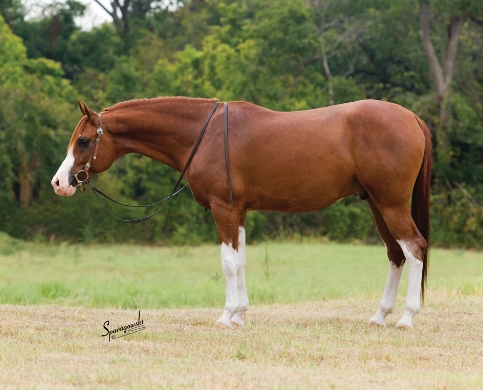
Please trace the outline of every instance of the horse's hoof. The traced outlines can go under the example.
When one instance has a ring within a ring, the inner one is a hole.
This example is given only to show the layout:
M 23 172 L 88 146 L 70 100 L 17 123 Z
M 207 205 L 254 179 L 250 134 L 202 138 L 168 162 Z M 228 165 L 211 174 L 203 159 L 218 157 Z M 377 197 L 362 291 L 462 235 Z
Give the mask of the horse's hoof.
M 231 321 L 232 325 L 236 328 L 245 326 L 244 325 L 244 322 L 242 320 L 236 319 L 232 319 Z
M 231 323 L 237 327 L 242 327 L 244 326 L 244 322 L 236 313 L 235 316 L 232 317 L 231 322 Z
M 377 322 L 373 320 L 369 320 L 368 325 L 372 327 L 381 328 L 387 327 L 385 323 L 381 323 L 383 324 Z
M 370 318 L 368 323 L 370 326 L 379 327 L 386 327 L 385 321 L 383 316 L 378 313 L 376 313 L 376 315 L 371 318 Z
M 226 324 L 220 320 L 218 320 L 217 322 L 216 320 L 215 326 L 222 329 L 233 329 L 233 325 L 232 327 L 231 323 Z
M 402 330 L 406 330 L 413 329 L 413 326 L 411 325 L 400 322 L 399 321 L 396 325 L 396 328 Z

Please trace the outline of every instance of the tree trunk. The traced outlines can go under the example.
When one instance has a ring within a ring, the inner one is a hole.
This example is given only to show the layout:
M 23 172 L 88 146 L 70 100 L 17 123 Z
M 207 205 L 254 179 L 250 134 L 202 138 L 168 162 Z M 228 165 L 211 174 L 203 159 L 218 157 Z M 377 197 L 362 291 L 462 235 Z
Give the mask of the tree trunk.
M 119 0 L 114 0 L 111 2 L 112 12 L 108 9 L 98 0 L 94 0 L 106 13 L 110 15 L 118 32 L 124 36 L 128 35 L 130 32 L 130 19 L 129 10 L 130 0 L 125 0 L 123 5 L 120 4 Z M 117 11 L 119 10 L 121 13 L 121 18 L 119 18 Z
M 327 79 L 328 83 L 329 100 L 329 104 L 330 106 L 334 105 L 334 95 L 332 81 L 332 76 L 328 62 L 326 53 L 325 49 L 325 45 L 322 41 L 321 48 L 322 54 L 323 64 Z
M 19 175 L 19 194 L 20 206 L 23 210 L 24 209 L 28 208 L 30 203 L 32 193 L 32 189 L 30 180 L 27 174 L 22 172 Z
M 423 0 L 420 9 L 420 34 L 428 62 L 434 85 L 435 97 L 435 103 L 439 112 L 439 122 L 433 131 L 439 151 L 439 155 L 449 159 L 450 157 L 450 145 L 448 133 L 449 129 L 450 113 L 447 106 L 447 102 L 450 95 L 450 87 L 453 80 L 454 68 L 461 30 L 461 26 L 464 21 L 463 17 L 451 16 L 448 26 L 448 45 L 443 63 L 443 68 L 440 64 L 430 37 L 429 16 L 430 6 L 428 0 Z
M 326 27 L 325 16 L 325 12 L 328 8 L 330 3 L 328 2 L 320 5 L 320 10 L 321 14 L 320 19 L 320 24 L 318 28 L 319 34 L 321 41 L 321 46 L 320 46 L 324 69 L 328 83 L 329 105 L 330 106 L 334 105 L 334 96 L 332 80 L 332 76 L 328 62 L 327 54 L 325 46 L 324 37 L 323 37 Z

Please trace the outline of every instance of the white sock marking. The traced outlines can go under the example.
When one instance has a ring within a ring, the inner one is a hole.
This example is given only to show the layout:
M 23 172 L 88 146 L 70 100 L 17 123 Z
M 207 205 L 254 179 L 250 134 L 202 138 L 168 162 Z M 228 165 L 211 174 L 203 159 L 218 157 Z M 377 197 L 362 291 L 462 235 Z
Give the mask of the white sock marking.
M 406 242 L 402 240 L 397 240 L 405 256 L 408 267 L 408 287 L 404 314 L 397 325 L 401 327 L 407 326 L 407 327 L 413 328 L 412 321 L 413 317 L 420 311 L 420 300 L 421 284 L 423 263 L 411 253 Z
M 244 326 L 243 317 L 244 313 L 248 310 L 249 304 L 245 278 L 246 254 L 245 248 L 246 242 L 245 227 L 239 226 L 239 236 L 238 259 L 237 279 L 238 295 L 238 310 L 231 319 L 231 321 L 241 326 Z
M 225 276 L 226 284 L 226 301 L 224 311 L 221 317 L 217 322 L 231 328 L 232 326 L 230 321 L 234 314 L 238 311 L 239 303 L 237 279 L 238 261 L 238 252 L 233 248 L 232 243 L 228 243 L 228 245 L 222 242 L 221 248 L 222 268 Z
M 377 312 L 369 321 L 369 323 L 378 325 L 385 326 L 385 319 L 388 314 L 392 313 L 394 306 L 398 288 L 403 269 L 403 265 L 398 267 L 390 261 L 389 271 L 383 295 L 381 300 L 379 308 Z

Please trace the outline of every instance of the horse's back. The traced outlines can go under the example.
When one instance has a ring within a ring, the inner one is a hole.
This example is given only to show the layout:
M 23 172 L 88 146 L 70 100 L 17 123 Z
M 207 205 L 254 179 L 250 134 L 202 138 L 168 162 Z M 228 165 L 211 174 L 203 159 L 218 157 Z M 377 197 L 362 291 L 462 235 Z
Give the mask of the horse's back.
M 305 211 L 318 209 L 326 206 L 341 197 L 340 182 L 350 182 L 355 169 L 351 164 L 352 159 L 349 151 L 346 137 L 343 132 L 332 132 L 330 128 L 338 119 L 334 111 L 330 110 L 324 116 L 320 113 L 327 109 L 320 109 L 296 112 L 276 112 L 251 104 L 235 104 L 229 112 L 230 159 L 235 192 L 249 192 L 257 197 L 248 201 L 253 208 L 268 208 L 267 203 L 272 208 L 282 211 Z M 331 199 L 328 203 L 324 198 Z M 320 193 L 326 194 L 321 198 Z

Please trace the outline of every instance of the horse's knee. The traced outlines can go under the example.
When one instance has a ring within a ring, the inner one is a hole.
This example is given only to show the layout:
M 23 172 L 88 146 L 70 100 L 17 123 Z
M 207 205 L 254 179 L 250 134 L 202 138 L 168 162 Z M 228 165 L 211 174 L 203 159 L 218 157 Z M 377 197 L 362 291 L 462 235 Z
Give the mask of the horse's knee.
M 225 275 L 236 275 L 238 268 L 238 256 L 237 252 L 233 247 L 231 243 L 227 244 L 223 243 L 221 246 L 222 268 Z
M 236 276 L 237 274 L 237 267 L 236 263 L 229 262 L 227 261 L 223 261 L 222 264 L 222 269 L 225 276 Z

